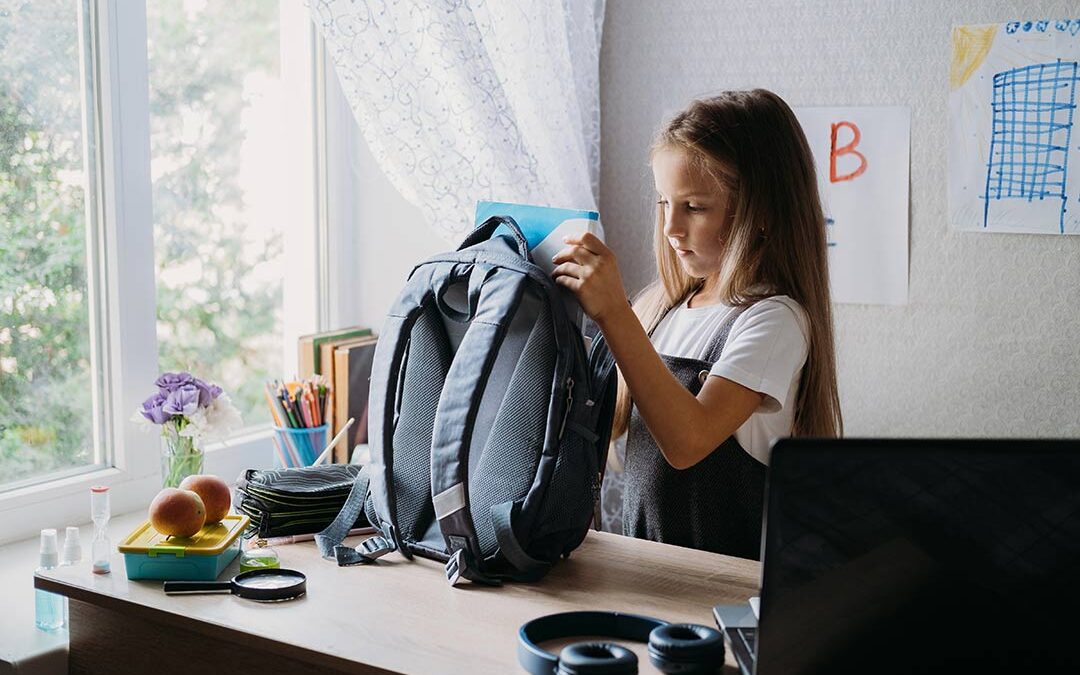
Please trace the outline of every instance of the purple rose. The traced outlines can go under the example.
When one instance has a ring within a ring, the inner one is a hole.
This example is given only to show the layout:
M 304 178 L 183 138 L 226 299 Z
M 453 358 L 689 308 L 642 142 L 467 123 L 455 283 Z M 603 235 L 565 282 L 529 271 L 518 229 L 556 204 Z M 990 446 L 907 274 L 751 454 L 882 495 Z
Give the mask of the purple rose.
M 206 407 L 224 391 L 216 385 L 204 381 L 198 378 L 194 378 L 192 383 L 199 391 L 199 399 L 198 403 L 199 407 Z
M 151 396 L 143 402 L 140 412 L 145 418 L 156 424 L 163 424 L 170 419 L 170 415 L 164 411 L 163 407 L 167 397 L 159 392 Z
M 181 386 L 169 393 L 162 408 L 165 412 L 171 415 L 177 415 L 190 416 L 199 408 L 199 389 L 192 383 L 181 385 Z
M 167 395 L 180 387 L 190 383 L 194 380 L 193 376 L 189 373 L 185 372 L 175 373 L 168 372 L 163 374 L 155 381 L 155 385 L 158 387 L 160 392 Z

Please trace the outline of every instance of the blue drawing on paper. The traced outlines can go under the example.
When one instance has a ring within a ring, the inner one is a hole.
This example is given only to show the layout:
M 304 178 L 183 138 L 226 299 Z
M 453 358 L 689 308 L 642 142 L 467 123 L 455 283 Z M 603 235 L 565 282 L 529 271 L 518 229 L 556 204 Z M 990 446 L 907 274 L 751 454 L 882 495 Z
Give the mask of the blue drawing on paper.
M 834 233 L 833 227 L 835 224 L 835 219 L 827 216 L 825 221 L 826 225 L 826 229 L 827 247 L 835 247 L 838 243 L 832 238 Z
M 1067 166 L 1074 115 L 1078 67 L 1076 61 L 1064 62 L 1059 59 L 1054 62 L 1031 65 L 1007 70 L 994 75 L 992 94 L 992 131 L 984 197 L 983 228 L 988 226 L 990 200 L 1020 199 L 1028 201 L 1050 199 L 1060 200 L 1059 230 L 1063 233 L 1067 198 L 1066 191 Z

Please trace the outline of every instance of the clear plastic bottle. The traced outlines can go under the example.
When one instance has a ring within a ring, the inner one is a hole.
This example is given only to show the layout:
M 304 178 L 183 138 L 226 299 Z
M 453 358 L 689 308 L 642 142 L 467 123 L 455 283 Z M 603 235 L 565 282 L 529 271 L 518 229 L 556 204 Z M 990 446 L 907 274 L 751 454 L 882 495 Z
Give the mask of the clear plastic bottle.
M 82 561 L 81 536 L 78 526 L 68 526 L 65 531 L 65 535 L 61 552 L 59 564 L 61 567 L 75 565 Z M 64 626 L 69 625 L 69 610 L 68 599 L 66 596 L 62 596 L 64 608 Z
M 39 629 L 47 631 L 55 631 L 61 629 L 64 624 L 64 597 L 41 589 L 35 589 L 35 624 Z M 57 540 L 57 533 L 55 529 L 50 528 L 41 530 L 39 551 L 40 559 L 38 572 L 55 568 L 58 563 Z
M 65 536 L 59 563 L 60 566 L 65 566 L 78 564 L 82 560 L 81 537 L 79 526 L 68 526 L 65 532 Z
M 110 517 L 109 488 L 104 486 L 93 486 L 91 490 L 91 515 L 94 526 L 94 533 L 91 547 L 92 557 L 92 571 L 97 574 L 106 574 L 111 571 L 110 560 L 112 546 L 107 533 L 107 528 Z

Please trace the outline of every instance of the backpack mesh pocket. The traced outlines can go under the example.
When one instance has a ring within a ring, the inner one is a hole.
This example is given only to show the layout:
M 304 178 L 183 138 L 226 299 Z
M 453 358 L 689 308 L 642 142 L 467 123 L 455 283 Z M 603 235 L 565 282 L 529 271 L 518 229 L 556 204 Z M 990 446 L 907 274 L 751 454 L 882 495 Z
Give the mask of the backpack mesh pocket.
M 594 445 L 577 434 L 568 431 L 564 436 L 554 470 L 529 542 L 523 542 L 532 556 L 552 560 L 563 552 L 567 532 L 581 532 L 587 527 L 593 512 L 594 501 L 598 484 Z

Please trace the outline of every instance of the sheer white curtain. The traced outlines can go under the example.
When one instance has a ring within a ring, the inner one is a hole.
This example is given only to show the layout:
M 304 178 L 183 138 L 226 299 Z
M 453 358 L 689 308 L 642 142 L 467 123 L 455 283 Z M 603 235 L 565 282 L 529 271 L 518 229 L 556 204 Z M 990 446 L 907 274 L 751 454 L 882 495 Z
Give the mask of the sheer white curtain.
M 477 200 L 511 201 L 581 209 L 596 208 L 599 170 L 599 53 L 605 0 L 310 0 L 313 20 L 324 37 L 347 98 L 367 142 L 385 174 L 408 200 L 420 207 L 432 226 L 450 242 L 457 243 L 471 228 Z

